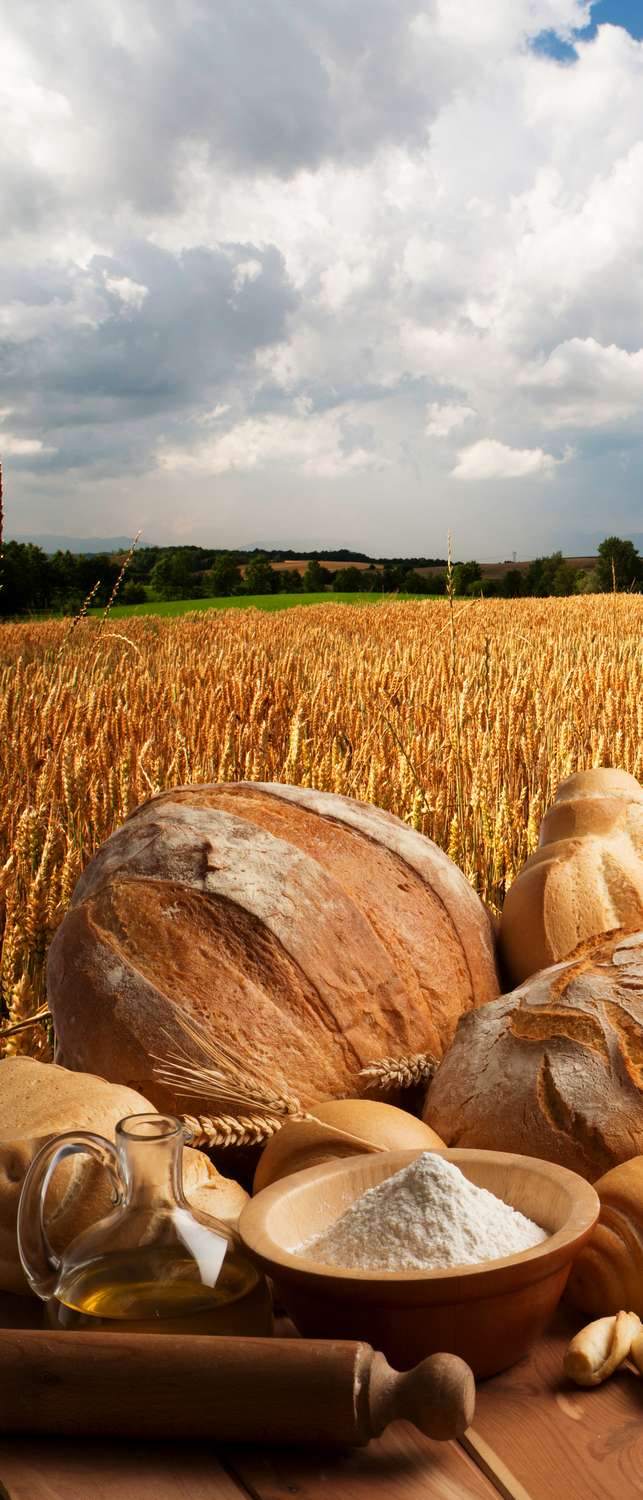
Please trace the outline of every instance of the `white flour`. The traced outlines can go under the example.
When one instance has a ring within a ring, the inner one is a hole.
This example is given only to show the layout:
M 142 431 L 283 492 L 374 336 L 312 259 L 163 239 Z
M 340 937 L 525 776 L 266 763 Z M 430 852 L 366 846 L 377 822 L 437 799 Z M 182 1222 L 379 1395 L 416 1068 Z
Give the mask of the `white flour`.
M 366 1192 L 321 1235 L 300 1245 L 298 1252 L 325 1263 L 352 1269 L 393 1270 L 443 1268 L 503 1257 L 539 1244 L 548 1237 L 548 1233 L 491 1193 L 472 1184 L 454 1164 L 431 1152 L 425 1152 L 407 1167 Z

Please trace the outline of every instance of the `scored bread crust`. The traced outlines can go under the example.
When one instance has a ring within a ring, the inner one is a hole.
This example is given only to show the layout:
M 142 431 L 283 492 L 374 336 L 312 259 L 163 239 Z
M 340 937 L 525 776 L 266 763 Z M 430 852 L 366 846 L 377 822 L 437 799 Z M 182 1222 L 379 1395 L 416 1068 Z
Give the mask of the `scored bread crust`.
M 579 943 L 620 927 L 633 930 L 643 925 L 643 789 L 635 777 L 611 767 L 575 773 L 561 784 L 554 803 L 542 821 L 538 849 L 530 856 L 507 892 L 500 921 L 500 952 L 509 982 L 514 985 L 574 952 Z
M 542 1157 L 570 1168 L 592 1181 L 620 1162 L 643 1152 L 643 933 L 618 933 L 584 945 L 572 958 L 535 975 L 514 992 L 461 1018 L 453 1044 L 430 1083 L 422 1118 L 450 1145 L 509 1151 Z
M 49 949 L 48 993 L 57 1035 L 57 1058 L 71 1067 L 96 1068 L 143 1091 L 162 1108 L 177 1108 L 177 1095 L 154 1075 L 158 1056 L 187 1045 L 180 1025 L 182 1013 L 250 1065 L 258 1080 L 285 1087 L 303 1103 L 356 1090 L 359 1068 L 382 1057 L 429 1051 L 441 1057 L 462 1011 L 499 994 L 491 918 L 461 872 L 433 843 L 382 810 L 329 794 L 271 784 L 232 783 L 179 788 L 144 803 L 101 848 L 79 881 L 70 908 Z M 207 1101 L 193 1098 L 189 1112 L 211 1113 Z

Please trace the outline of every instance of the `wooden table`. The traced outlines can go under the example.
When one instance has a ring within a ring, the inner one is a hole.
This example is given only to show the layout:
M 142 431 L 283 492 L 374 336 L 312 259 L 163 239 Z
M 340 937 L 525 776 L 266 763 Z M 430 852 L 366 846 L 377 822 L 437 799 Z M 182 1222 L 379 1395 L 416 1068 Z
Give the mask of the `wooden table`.
M 478 1385 L 475 1425 L 462 1443 L 434 1444 L 405 1423 L 396 1423 L 368 1447 L 340 1455 L 306 1450 L 223 1448 L 68 1440 L 0 1440 L 0 1500 L 250 1500 L 379 1500 L 508 1500 L 633 1500 L 643 1497 L 643 1378 L 626 1368 L 597 1390 L 581 1391 L 561 1378 L 562 1355 L 570 1334 L 570 1324 L 562 1316 L 529 1357 L 505 1373 Z

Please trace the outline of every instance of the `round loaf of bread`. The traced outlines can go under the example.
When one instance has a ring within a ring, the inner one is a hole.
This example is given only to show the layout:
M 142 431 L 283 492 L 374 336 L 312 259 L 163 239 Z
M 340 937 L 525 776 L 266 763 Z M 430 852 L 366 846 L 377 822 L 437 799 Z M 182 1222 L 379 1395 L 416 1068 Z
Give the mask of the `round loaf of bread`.
M 429 1086 L 423 1118 L 449 1145 L 508 1151 L 541 1157 L 570 1168 L 592 1181 L 617 1164 L 643 1152 L 643 931 L 635 934 L 614 934 L 584 948 L 570 960 L 536 974 L 516 991 L 462 1018 L 453 1043 Z
M 594 1319 L 626 1308 L 643 1319 L 643 1155 L 638 1155 L 609 1171 L 594 1184 L 601 1203 L 599 1222 L 574 1263 L 567 1288 L 567 1299 Z
M 113 1140 L 116 1123 L 128 1115 L 153 1110 L 151 1103 L 135 1091 L 86 1073 L 70 1072 L 61 1067 L 18 1056 L 0 1061 L 0 1290 L 24 1294 L 29 1290 L 18 1256 L 16 1233 L 17 1210 L 23 1180 L 35 1154 L 47 1141 L 69 1130 L 89 1130 Z M 107 1213 L 111 1205 L 111 1185 L 106 1173 L 85 1155 L 75 1154 L 59 1164 L 47 1193 L 46 1223 L 53 1248 L 59 1253 L 83 1230 Z M 231 1226 L 235 1225 L 248 1196 L 238 1183 L 222 1177 L 204 1154 L 186 1147 L 183 1153 L 183 1177 L 186 1196 L 197 1207 Z
M 311 1119 L 289 1120 L 268 1142 L 258 1162 L 253 1183 L 253 1193 L 257 1192 L 286 1176 L 324 1162 L 374 1150 L 433 1149 L 444 1145 L 437 1134 L 415 1116 L 385 1102 L 360 1098 L 325 1101 L 314 1106 Z
M 603 768 L 579 772 L 561 783 L 554 803 L 542 821 L 538 849 L 528 860 L 507 893 L 500 922 L 500 944 L 503 966 L 511 984 L 516 985 L 539 970 L 568 957 L 581 942 L 619 928 L 634 930 L 643 926 L 643 789 L 635 777 L 617 769 Z
M 254 1077 L 297 1097 L 302 1104 L 359 1091 L 359 1069 L 376 1059 L 428 1051 L 441 1058 L 462 1012 L 499 994 L 491 919 L 462 873 L 434 843 L 375 807 L 330 794 L 280 785 L 241 783 L 185 787 L 161 794 L 139 808 L 100 849 L 77 884 L 70 909 L 50 946 L 47 990 L 57 1036 L 57 1058 L 69 1067 L 93 1070 L 140 1090 L 160 1107 L 213 1114 L 211 1096 L 178 1096 L 156 1073 L 159 1057 L 183 1050 L 198 1058 L 193 1038 L 187 1045 L 182 1017 L 218 1043 Z

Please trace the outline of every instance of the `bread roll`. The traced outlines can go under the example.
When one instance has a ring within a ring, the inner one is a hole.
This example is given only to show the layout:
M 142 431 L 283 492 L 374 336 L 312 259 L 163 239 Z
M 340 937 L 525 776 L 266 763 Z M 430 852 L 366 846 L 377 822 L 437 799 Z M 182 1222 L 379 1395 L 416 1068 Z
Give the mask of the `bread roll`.
M 573 1304 L 589 1315 L 599 1317 L 627 1306 L 643 1320 L 643 1155 L 638 1155 L 610 1170 L 594 1184 L 601 1201 L 599 1221 L 592 1235 L 581 1251 L 573 1266 L 566 1295 Z
M 153 1110 L 148 1100 L 132 1090 L 96 1076 L 73 1072 L 23 1056 L 0 1061 L 0 1290 L 22 1294 L 29 1290 L 19 1260 L 16 1237 L 17 1208 L 24 1175 L 40 1147 L 53 1137 L 71 1130 L 89 1130 L 113 1140 L 116 1123 L 127 1115 Z M 84 1155 L 73 1155 L 62 1162 L 56 1170 L 47 1194 L 47 1226 L 53 1249 L 60 1253 L 80 1232 L 111 1209 L 111 1187 L 106 1173 Z M 193 1205 L 231 1225 L 236 1223 L 248 1196 L 239 1184 L 220 1176 L 205 1154 L 186 1147 L 183 1154 L 184 1189 Z
M 254 1193 L 286 1176 L 325 1161 L 375 1150 L 424 1149 L 438 1148 L 444 1145 L 436 1133 L 416 1117 L 404 1110 L 383 1102 L 364 1099 L 344 1099 L 316 1103 L 312 1108 L 313 1120 L 288 1120 L 266 1145 L 257 1165 L 253 1186 Z
M 617 1164 L 643 1151 L 643 932 L 627 935 L 617 934 L 587 946 L 572 959 L 536 974 L 516 991 L 462 1018 L 453 1043 L 429 1086 L 423 1118 L 449 1145 L 509 1151 L 545 1158 L 570 1168 L 592 1181 Z M 618 1306 L 632 1306 L 632 1298 L 622 1297 Z
M 539 847 L 528 860 L 507 893 L 500 922 L 500 947 L 502 960 L 509 982 L 514 986 L 539 970 L 568 957 L 581 942 L 618 928 L 633 930 L 643 927 L 643 787 L 629 773 L 609 768 L 579 772 L 561 783 L 554 803 L 541 824 Z
M 460 871 L 437 846 L 384 811 L 346 798 L 288 786 L 241 783 L 187 787 L 161 794 L 137 810 L 98 852 L 77 884 L 69 911 L 50 946 L 47 989 L 57 1036 L 57 1059 L 70 1067 L 95 1070 L 146 1093 L 162 1109 L 176 1109 L 177 1093 L 154 1074 L 159 1052 L 188 1050 L 181 1024 L 183 1014 L 262 1078 L 302 1101 L 358 1093 L 360 1067 L 383 1057 L 427 1051 L 441 1057 L 453 1034 L 460 1013 L 499 993 L 489 914 Z M 191 1114 L 212 1114 L 211 1098 L 197 1093 L 183 1103 Z

